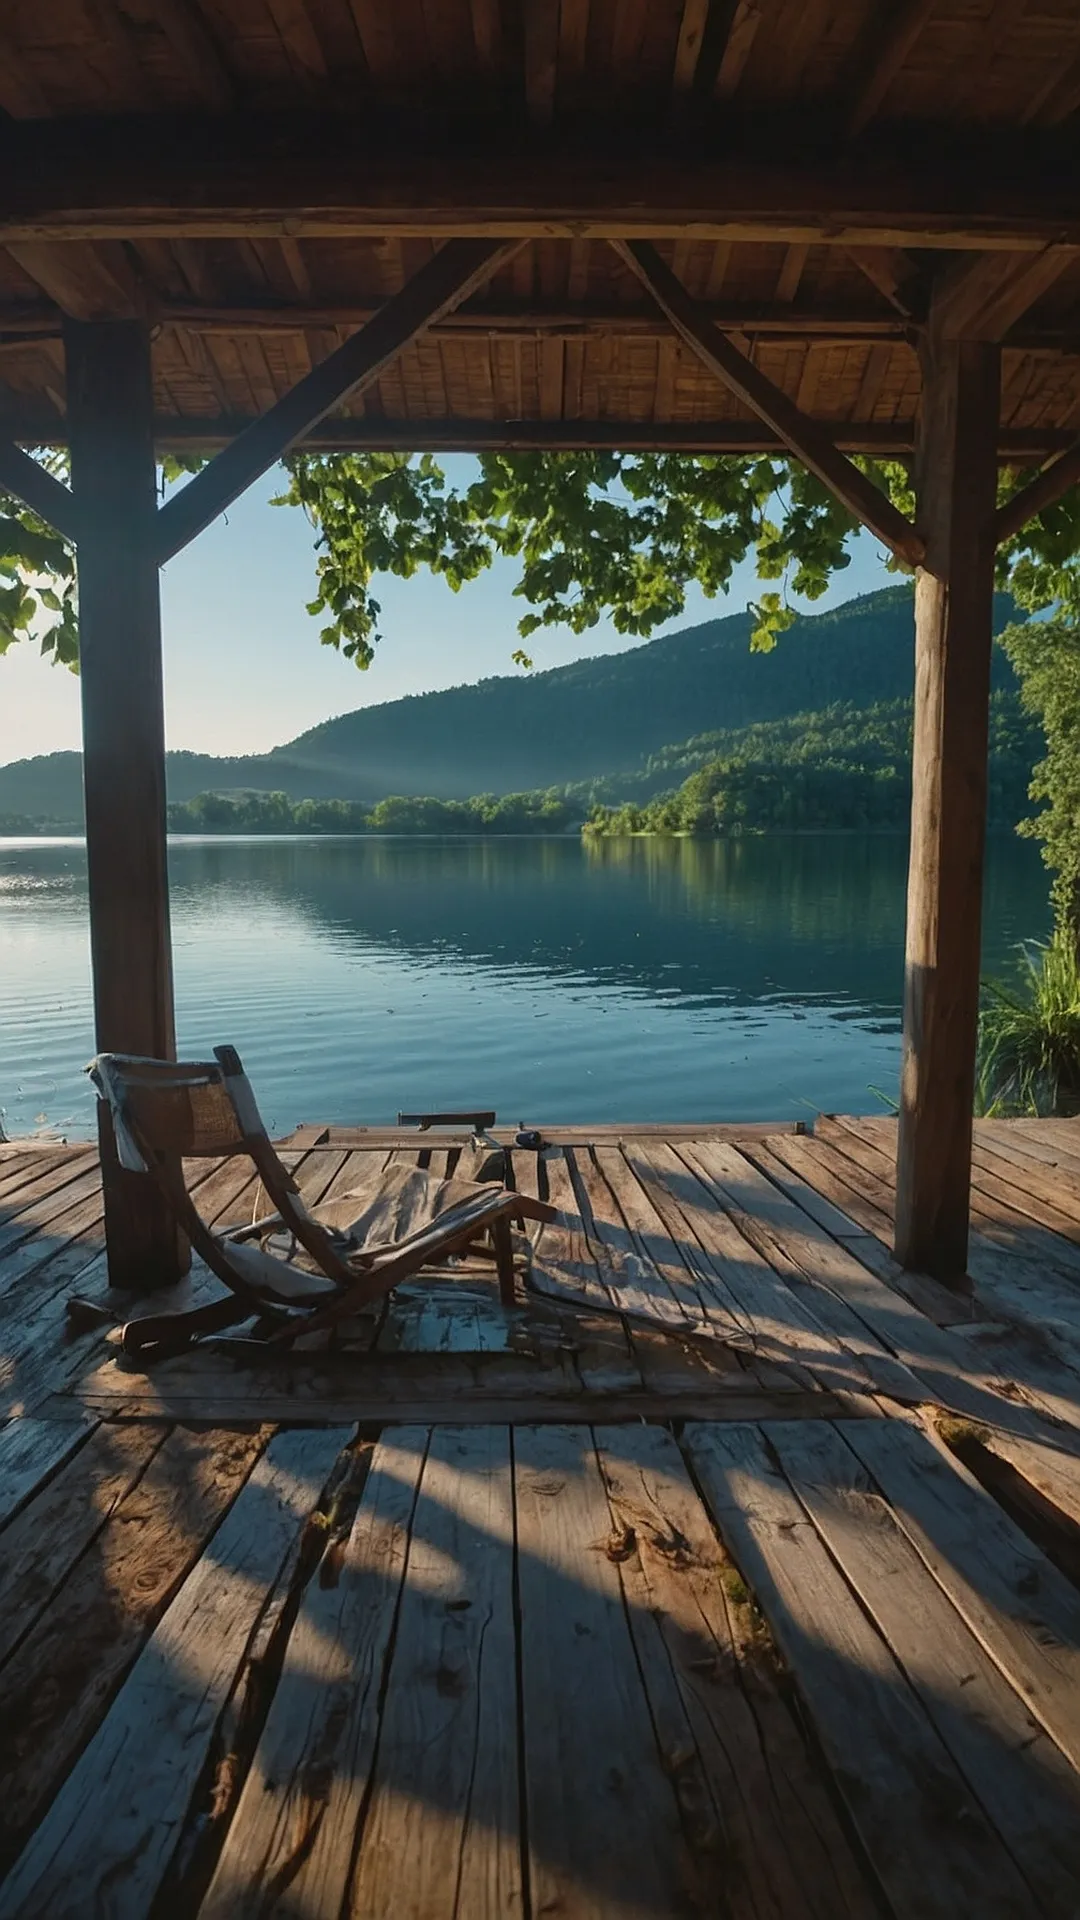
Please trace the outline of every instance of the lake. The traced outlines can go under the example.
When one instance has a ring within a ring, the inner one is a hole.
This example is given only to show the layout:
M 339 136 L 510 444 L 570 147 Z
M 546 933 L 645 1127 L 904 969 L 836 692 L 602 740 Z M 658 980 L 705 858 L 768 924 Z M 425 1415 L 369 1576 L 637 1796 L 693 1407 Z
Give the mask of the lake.
M 710 841 L 531 839 L 306 838 L 178 839 L 170 843 L 178 1032 L 180 1052 L 203 1058 L 216 1042 L 238 1046 L 273 1132 L 307 1121 L 392 1122 L 399 1109 L 493 1106 L 505 1122 L 810 1119 L 816 1110 L 879 1111 L 898 1080 L 906 846 L 898 836 L 809 835 Z M 76 1137 L 93 1131 L 93 1101 L 81 1069 L 92 1050 L 84 847 L 77 841 L 0 841 L 0 1115 L 10 1136 L 46 1125 Z M 1035 846 L 1004 835 L 990 843 L 984 924 L 984 971 L 998 973 L 1014 964 L 1016 943 L 1048 931 L 1047 879 Z

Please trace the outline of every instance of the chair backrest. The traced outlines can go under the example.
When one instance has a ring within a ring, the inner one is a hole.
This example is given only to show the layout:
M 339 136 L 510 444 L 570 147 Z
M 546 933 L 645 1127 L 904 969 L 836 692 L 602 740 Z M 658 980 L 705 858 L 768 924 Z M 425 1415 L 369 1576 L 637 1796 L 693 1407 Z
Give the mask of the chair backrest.
M 180 1157 L 227 1156 L 245 1152 L 253 1160 L 271 1204 L 293 1235 L 329 1276 L 344 1284 L 353 1276 L 327 1231 L 308 1212 L 293 1179 L 279 1159 L 259 1113 L 254 1094 L 234 1047 L 215 1047 L 213 1063 L 175 1063 L 119 1054 L 100 1054 L 87 1069 L 101 1097 L 109 1104 L 120 1163 L 130 1170 L 153 1175 L 182 1214 L 195 1242 L 205 1254 L 204 1240 L 194 1227 L 195 1211 L 182 1180 L 177 1162 Z M 165 1174 L 171 1161 L 176 1176 Z M 209 1262 L 224 1277 L 220 1263 Z
M 248 1151 L 252 1131 L 251 1114 L 238 1111 L 231 1082 L 220 1059 L 213 1062 L 177 1063 L 127 1055 L 102 1054 L 86 1069 L 101 1096 L 109 1105 L 122 1164 L 134 1171 L 147 1170 L 146 1154 L 177 1154 L 187 1157 L 222 1156 Z M 266 1135 L 253 1100 L 255 1132 Z M 232 1049 L 218 1049 L 218 1054 L 231 1054 L 240 1066 Z

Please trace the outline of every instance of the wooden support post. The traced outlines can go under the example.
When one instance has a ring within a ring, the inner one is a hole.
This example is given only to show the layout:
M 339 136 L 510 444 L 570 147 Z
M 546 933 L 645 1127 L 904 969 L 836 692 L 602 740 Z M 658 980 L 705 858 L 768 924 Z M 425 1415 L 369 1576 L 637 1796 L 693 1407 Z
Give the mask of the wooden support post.
M 962 1281 L 966 1268 L 979 984 L 995 538 L 996 441 L 1000 386 L 1000 352 L 994 344 L 945 340 L 931 319 L 923 349 L 922 421 L 916 471 L 919 530 L 926 543 L 926 558 L 917 571 L 914 751 L 895 1252 L 900 1263 L 950 1282 Z
M 96 1041 L 99 1049 L 175 1059 L 166 849 L 165 764 L 159 583 L 154 541 L 156 508 L 149 334 L 142 321 L 68 322 L 65 333 L 72 487 L 77 520 L 84 775 L 91 943 Z M 110 1284 L 144 1291 L 176 1281 L 186 1264 L 186 1248 L 153 1182 L 119 1168 L 108 1120 L 102 1119 L 101 1140 Z

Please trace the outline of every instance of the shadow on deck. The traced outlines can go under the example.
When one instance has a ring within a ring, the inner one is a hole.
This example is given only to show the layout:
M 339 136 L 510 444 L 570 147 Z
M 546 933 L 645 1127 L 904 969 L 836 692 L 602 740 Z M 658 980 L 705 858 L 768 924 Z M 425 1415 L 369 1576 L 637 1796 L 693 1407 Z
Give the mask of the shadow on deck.
M 105 1295 L 100 1192 L 90 1149 L 0 1147 L 0 1867 L 0 1916 L 472 1916 L 813 1916 L 1075 1915 L 1080 1904 L 1080 1127 L 1063 1121 L 978 1123 L 970 1300 L 896 1269 L 889 1254 L 892 1122 L 827 1118 L 813 1135 L 640 1132 L 514 1152 L 515 1180 L 557 1203 L 557 1223 L 538 1229 L 511 1314 L 481 1260 L 407 1287 L 336 1341 L 271 1362 L 222 1340 L 141 1374 L 101 1329 L 69 1331 L 68 1295 Z M 309 1201 L 342 1191 L 378 1154 L 452 1165 L 455 1148 L 311 1129 L 294 1136 L 289 1158 Z M 219 1225 L 251 1214 L 248 1166 L 201 1166 L 199 1208 Z

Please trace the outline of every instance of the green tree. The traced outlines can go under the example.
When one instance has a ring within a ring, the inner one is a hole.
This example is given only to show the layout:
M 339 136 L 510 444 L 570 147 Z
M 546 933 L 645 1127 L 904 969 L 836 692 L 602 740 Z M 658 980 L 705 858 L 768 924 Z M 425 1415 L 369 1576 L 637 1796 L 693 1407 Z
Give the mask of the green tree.
M 456 591 L 502 556 L 515 560 L 519 574 L 516 591 L 527 606 L 519 625 L 523 640 L 543 626 L 564 626 L 580 634 L 608 615 L 619 632 L 642 638 L 681 613 L 691 583 L 712 597 L 727 587 L 737 564 L 752 553 L 762 581 L 780 583 L 758 601 L 752 644 L 768 647 L 793 618 L 786 597 L 817 598 L 835 573 L 848 565 L 856 522 L 798 462 L 779 457 L 490 452 L 477 457 L 475 479 L 453 485 L 433 456 L 380 453 L 291 456 L 282 503 L 302 507 L 316 535 L 316 592 L 308 610 L 322 620 L 320 638 L 366 668 L 380 637 L 380 608 L 372 587 L 380 573 L 408 577 L 425 566 Z M 72 555 L 63 541 L 17 503 L 0 495 L 0 651 L 32 631 L 55 658 L 74 665 L 78 648 Z M 999 551 L 999 580 L 1026 610 L 1053 608 L 1070 620 L 1080 611 L 1080 489 L 1075 489 Z M 904 464 L 861 461 L 863 468 L 905 509 L 911 511 L 910 477 Z M 1014 471 L 1001 477 L 1002 498 L 1023 484 L 1028 475 Z

